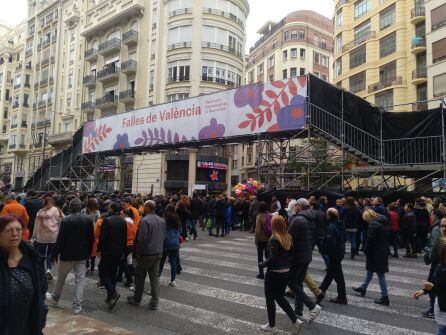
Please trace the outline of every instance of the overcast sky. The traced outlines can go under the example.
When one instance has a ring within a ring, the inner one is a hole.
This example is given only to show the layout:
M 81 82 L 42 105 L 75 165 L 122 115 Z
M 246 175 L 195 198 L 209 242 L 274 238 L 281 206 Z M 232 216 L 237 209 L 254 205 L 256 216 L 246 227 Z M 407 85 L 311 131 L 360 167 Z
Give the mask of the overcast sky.
M 249 0 L 251 11 L 248 19 L 247 28 L 248 39 L 247 50 L 254 44 L 258 37 L 256 32 L 267 20 L 278 21 L 290 12 L 298 10 L 309 9 L 313 10 L 321 14 L 331 18 L 334 4 L 333 0 Z M 26 0 L 0 0 L 8 4 L 0 9 L 0 20 L 5 22 L 10 25 L 14 25 L 26 19 Z

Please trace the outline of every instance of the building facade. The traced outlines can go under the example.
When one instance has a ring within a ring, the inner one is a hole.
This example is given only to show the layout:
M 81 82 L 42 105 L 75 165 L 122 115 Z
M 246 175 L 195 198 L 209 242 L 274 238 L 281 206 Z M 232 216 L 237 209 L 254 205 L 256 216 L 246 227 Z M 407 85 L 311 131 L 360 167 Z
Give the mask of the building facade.
M 425 2 L 426 22 L 427 61 L 428 93 L 428 100 L 446 98 L 446 0 L 429 0 Z M 439 106 L 439 100 L 429 102 L 429 108 L 435 108 Z
M 9 70 L 11 78 L 7 78 L 6 71 L 3 79 L 9 90 L 6 104 L 13 104 L 15 113 L 22 116 L 11 120 L 10 114 L 0 126 L 7 125 L 3 141 L 9 142 L 3 148 L 13 161 L 18 154 L 24 159 L 22 170 L 20 162 L 21 179 L 15 182 L 14 165 L 6 165 L 6 170 L 12 172 L 11 179 L 13 188 L 20 188 L 41 164 L 43 159 L 48 157 L 70 145 L 73 134 L 84 122 L 156 104 L 165 103 L 236 87 L 242 85 L 245 66 L 246 20 L 249 13 L 248 0 L 129 0 L 124 2 L 119 0 L 68 0 L 62 1 L 28 0 L 28 18 L 21 35 L 22 41 L 4 49 L 4 57 L 13 56 L 14 61 L 3 66 L 16 69 L 15 58 L 20 57 L 23 72 L 20 76 L 20 81 L 14 81 L 15 70 Z M 167 174 L 166 153 L 147 153 L 123 158 L 129 168 L 123 177 L 126 181 L 126 187 L 136 192 L 164 193 Z M 11 139 L 9 123 L 20 124 L 26 119 L 28 127 L 17 127 L 17 137 Z M 190 191 L 194 184 L 190 181 L 186 188 Z M 232 166 L 232 157 L 225 162 Z M 14 104 L 17 95 L 20 104 Z M 18 27 L 13 32 L 18 36 Z M 25 136 L 22 143 L 21 131 Z M 118 172 L 107 171 L 112 175 Z M 190 177 L 194 175 L 191 168 Z
M 335 35 L 334 44 L 334 83 L 362 97 L 378 106 L 385 107 L 389 110 L 404 111 L 426 109 L 427 94 L 426 31 L 424 0 L 340 0 L 335 3 L 334 24 Z
M 324 80 L 332 82 L 333 78 L 333 25 L 332 20 L 313 11 L 304 10 L 290 13 L 279 22 L 267 22 L 257 31 L 261 36 L 251 49 L 248 57 L 245 80 L 246 84 L 274 81 L 311 73 Z M 257 178 L 259 174 L 259 148 L 256 142 L 243 145 L 239 145 L 236 150 L 236 159 L 239 171 L 240 179 Z M 299 141 L 295 141 L 294 147 L 299 145 Z

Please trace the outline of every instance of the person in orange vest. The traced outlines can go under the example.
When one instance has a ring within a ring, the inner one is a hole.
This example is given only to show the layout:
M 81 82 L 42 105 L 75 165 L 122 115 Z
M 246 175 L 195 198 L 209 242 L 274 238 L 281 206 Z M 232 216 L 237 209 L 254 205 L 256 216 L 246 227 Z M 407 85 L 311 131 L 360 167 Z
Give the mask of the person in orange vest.
M 29 217 L 27 213 L 26 209 L 23 205 L 19 204 L 14 193 L 12 193 L 6 198 L 6 203 L 0 213 L 0 215 L 6 215 L 11 214 L 21 218 L 24 224 L 24 230 L 23 228 L 22 238 L 25 242 L 29 240 L 29 231 L 28 229 Z
M 141 219 L 139 212 L 135 207 L 133 207 L 131 198 L 128 197 L 124 199 L 123 204 L 123 208 L 126 209 L 130 209 L 133 213 L 133 221 L 136 226 L 137 227 L 138 227 L 140 219 Z

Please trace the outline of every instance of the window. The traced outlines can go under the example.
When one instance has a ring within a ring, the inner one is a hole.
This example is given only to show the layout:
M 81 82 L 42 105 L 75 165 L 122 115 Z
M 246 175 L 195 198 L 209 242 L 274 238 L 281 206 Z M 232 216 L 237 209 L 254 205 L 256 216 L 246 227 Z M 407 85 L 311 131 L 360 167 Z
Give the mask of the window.
M 446 38 L 442 38 L 444 39 L 432 43 L 432 51 L 433 63 L 435 63 L 446 59 Z
M 319 47 L 320 45 L 320 37 L 318 35 L 314 35 L 313 38 L 313 42 L 316 47 Z
M 287 75 L 288 73 L 287 69 L 285 69 L 281 72 L 283 72 L 283 76 L 282 74 L 283 79 L 287 79 Z
M 340 76 L 342 73 L 342 61 L 343 60 L 339 59 L 335 62 L 335 67 L 334 65 L 335 71 L 335 76 Z
M 395 3 L 384 10 L 380 12 L 380 30 L 393 26 L 395 23 Z
M 268 65 L 268 68 L 270 68 L 274 67 L 275 63 L 275 57 L 274 55 L 270 57 L 269 57 L 267 61 Z
M 172 11 L 180 9 L 193 7 L 193 1 L 191 0 L 170 0 L 169 3 L 169 11 L 172 12 Z
M 335 22 L 336 20 L 336 25 L 337 27 L 341 27 L 343 23 L 343 17 L 342 8 L 336 15 Z
M 366 45 L 364 45 L 359 48 L 351 52 L 350 53 L 349 57 L 350 65 L 350 69 L 352 69 L 365 63 L 366 61 Z
M 380 58 L 382 58 L 395 52 L 396 50 L 396 32 L 394 32 L 380 39 Z
M 391 110 L 394 108 L 390 107 L 393 105 L 393 89 L 378 93 L 375 96 L 375 105 L 379 107 L 386 107 L 387 110 Z
M 387 64 L 381 67 L 380 68 L 379 76 L 380 78 L 380 82 L 383 83 L 388 86 L 391 85 L 392 82 L 396 80 L 396 60 L 392 62 Z
M 249 83 L 253 83 L 254 81 L 254 70 L 251 70 L 248 74 L 248 79 Z
M 442 73 L 444 74 L 438 75 L 433 77 L 433 96 L 435 97 L 439 97 L 446 96 L 446 73 Z
M 288 31 L 284 31 L 284 41 L 286 41 L 290 40 L 290 31 L 286 30 Z
M 321 77 L 324 81 L 328 81 L 328 76 L 326 74 L 322 74 L 322 77 Z
M 444 4 L 436 8 L 431 11 L 432 30 L 435 30 L 445 25 L 446 25 L 446 4 Z
M 305 75 L 305 68 L 300 68 L 300 74 L 301 76 Z
M 297 77 L 297 68 L 291 68 L 290 71 L 290 77 L 292 78 Z
M 283 52 L 283 61 L 287 61 L 288 59 L 288 52 L 289 51 L 285 50 Z
M 170 29 L 169 28 L 168 35 L 168 45 L 172 45 L 185 42 L 189 42 L 192 41 L 192 27 L 190 26 L 182 26 Z M 206 42 L 214 42 L 213 40 L 209 41 L 206 40 Z M 225 44 L 226 42 L 225 40 L 225 42 L 220 44 Z
M 363 23 L 355 27 L 354 32 L 354 42 L 355 46 L 360 44 L 367 40 L 369 33 L 371 30 L 371 24 L 370 20 L 368 20 Z
M 305 58 L 305 52 L 306 50 L 302 48 L 300 50 L 300 57 L 303 61 Z
M 290 55 L 291 59 L 296 58 L 297 58 L 297 48 L 293 48 L 291 49 L 290 50 Z
M 274 41 L 272 47 L 274 49 L 276 49 L 278 45 L 278 42 L 276 41 Z
M 364 71 L 350 77 L 349 80 L 349 90 L 354 93 L 356 93 L 365 90 L 366 86 L 366 71 Z
M 211 61 L 203 60 L 204 65 L 202 65 L 202 81 L 210 81 L 231 86 L 241 86 L 241 76 L 236 68 L 230 65 L 221 62 L 215 61 Z M 251 82 L 254 82 L 254 70 L 252 70 L 252 75 Z
M 314 53 L 314 63 L 317 64 L 321 64 L 321 59 L 320 61 L 321 55 L 319 53 L 315 52 Z
M 342 48 L 342 33 L 340 33 L 335 39 L 335 51 L 337 52 L 341 52 Z
M 168 102 L 172 102 L 187 99 L 189 98 L 189 94 L 187 93 L 179 93 L 175 94 L 171 94 L 166 96 L 167 103 Z
M 269 82 L 275 81 L 274 80 L 274 76 L 272 73 L 269 77 Z
M 305 30 L 299 29 L 298 32 L 298 38 L 303 40 L 304 38 L 305 40 Z
M 291 32 L 291 39 L 294 40 L 298 38 L 298 30 L 296 29 L 292 29 Z
M 257 66 L 257 73 L 258 75 L 262 75 L 264 72 L 264 64 L 263 62 Z
M 168 68 L 168 80 L 170 83 L 172 82 L 189 81 L 190 79 L 190 75 L 189 77 L 190 71 L 190 66 L 179 62 L 175 65 L 170 64 Z
M 356 2 L 354 6 L 354 15 L 355 19 L 359 18 L 364 15 L 370 10 L 371 6 L 371 0 L 360 0 Z

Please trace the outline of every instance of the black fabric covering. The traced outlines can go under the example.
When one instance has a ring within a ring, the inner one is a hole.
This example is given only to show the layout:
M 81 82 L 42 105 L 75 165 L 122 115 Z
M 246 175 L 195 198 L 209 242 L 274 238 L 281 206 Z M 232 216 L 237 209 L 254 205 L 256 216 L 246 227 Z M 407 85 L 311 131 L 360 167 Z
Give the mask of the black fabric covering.
M 323 122 L 322 112 L 310 106 L 312 113 L 315 117 L 311 120 L 312 125 L 339 139 L 341 134 L 339 121 L 342 117 L 342 104 L 344 113 L 344 121 L 353 126 L 345 126 L 345 142 L 358 151 L 373 159 L 379 160 L 381 155 L 380 140 L 380 128 L 382 119 L 383 155 L 385 164 L 405 164 L 414 163 L 421 164 L 442 162 L 441 151 L 442 119 L 440 107 L 435 109 L 415 112 L 388 112 L 375 106 L 350 92 L 338 88 L 310 74 L 308 92 L 310 104 L 322 109 L 335 117 L 332 122 Z M 376 139 L 372 139 L 367 134 L 373 135 Z

